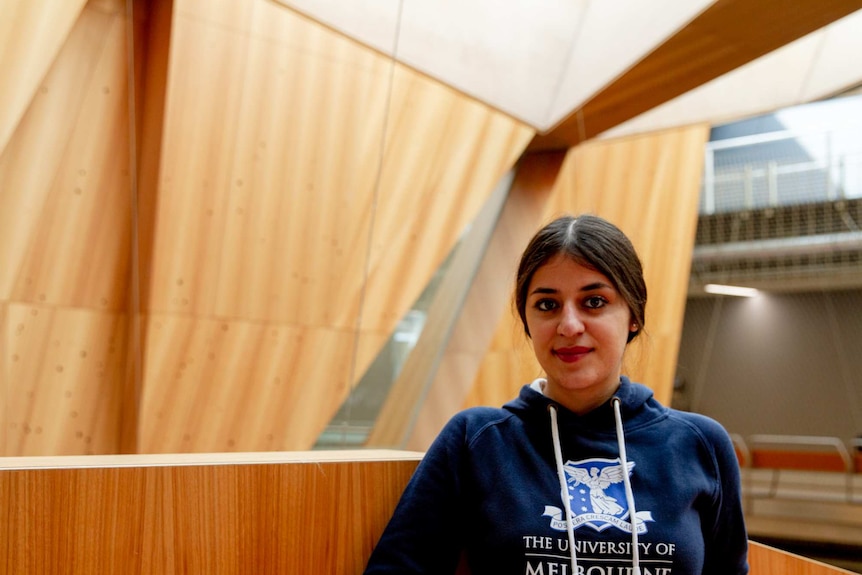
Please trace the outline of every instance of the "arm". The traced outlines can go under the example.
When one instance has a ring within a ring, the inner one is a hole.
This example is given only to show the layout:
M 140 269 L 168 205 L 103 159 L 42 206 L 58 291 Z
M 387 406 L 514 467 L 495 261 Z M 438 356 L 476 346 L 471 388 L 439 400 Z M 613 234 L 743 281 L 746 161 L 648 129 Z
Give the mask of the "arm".
M 408 574 L 443 573 L 455 573 L 464 544 L 465 510 L 463 503 L 462 469 L 466 460 L 464 430 L 460 418 L 456 416 L 446 426 L 429 449 L 407 486 L 391 519 L 370 557 L 365 574 L 370 575 L 389 573 Z
M 703 518 L 706 551 L 703 575 L 746 575 L 749 571 L 747 559 L 748 541 L 742 509 L 740 471 L 731 440 L 724 429 L 719 429 L 711 436 L 717 465 L 718 481 L 717 491 L 713 505 L 710 509 L 712 515 Z

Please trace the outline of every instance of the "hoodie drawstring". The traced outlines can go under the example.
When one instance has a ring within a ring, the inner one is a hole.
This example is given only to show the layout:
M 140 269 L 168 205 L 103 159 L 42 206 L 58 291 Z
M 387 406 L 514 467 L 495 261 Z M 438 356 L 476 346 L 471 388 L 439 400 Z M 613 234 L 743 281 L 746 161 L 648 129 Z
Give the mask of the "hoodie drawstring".
M 632 528 L 632 553 L 633 575 L 640 575 L 639 560 L 639 548 L 636 510 L 634 502 L 634 498 L 628 471 L 628 466 L 620 407 L 621 401 L 618 397 L 612 397 L 612 403 L 614 410 L 615 419 L 620 461 L 623 472 L 623 480 L 625 492 Z
M 632 528 L 632 555 L 633 575 L 640 575 L 638 538 L 636 509 L 628 471 L 628 466 L 620 407 L 621 401 L 618 397 L 613 397 L 612 402 L 614 410 L 617 438 L 625 492 Z M 550 418 L 556 466 L 561 489 L 561 497 L 565 511 L 566 527 L 570 552 L 572 574 L 577 573 L 577 559 L 575 547 L 575 541 L 569 492 L 563 464 L 557 419 L 557 408 L 553 405 L 549 405 Z
M 561 490 L 561 497 L 565 513 L 566 525 L 570 555 L 572 574 L 577 574 L 577 561 L 574 532 L 569 492 L 562 459 L 558 425 L 557 424 L 557 410 L 555 406 L 549 404 L 549 409 L 551 420 L 551 428 L 557 472 Z

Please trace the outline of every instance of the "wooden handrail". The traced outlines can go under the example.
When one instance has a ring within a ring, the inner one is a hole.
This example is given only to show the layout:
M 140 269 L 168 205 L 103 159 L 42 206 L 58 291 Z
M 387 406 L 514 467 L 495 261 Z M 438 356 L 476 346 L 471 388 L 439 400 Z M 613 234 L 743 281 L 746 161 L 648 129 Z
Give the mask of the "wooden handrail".
M 0 458 L 0 508 L 5 514 L 0 529 L 0 572 L 11 575 L 70 573 L 81 575 L 197 573 L 201 574 L 296 573 L 359 574 L 385 525 L 422 454 L 380 451 L 324 452 L 139 456 Z
M 852 572 L 820 562 L 787 552 L 759 543 L 751 541 L 749 545 L 749 557 L 750 575 L 854 575 Z

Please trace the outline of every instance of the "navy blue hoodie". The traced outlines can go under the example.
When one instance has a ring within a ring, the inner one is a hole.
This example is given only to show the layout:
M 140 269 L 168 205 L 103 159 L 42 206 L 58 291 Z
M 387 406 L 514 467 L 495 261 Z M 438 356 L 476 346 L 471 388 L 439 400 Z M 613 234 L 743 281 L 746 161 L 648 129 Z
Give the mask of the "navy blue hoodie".
M 656 402 L 650 389 L 623 378 L 617 392 L 625 437 L 621 452 L 612 400 L 581 417 L 542 395 L 538 381 L 523 387 L 518 397 L 501 408 L 470 408 L 454 416 L 440 433 L 417 468 L 368 563 L 365 574 L 452 574 L 463 551 L 473 575 L 572 575 L 574 564 L 578 575 L 634 575 L 633 562 L 637 562 L 642 575 L 747 574 L 747 538 L 741 506 L 739 469 L 730 437 L 718 423 L 704 416 L 670 409 Z M 561 454 L 571 513 L 568 523 L 555 456 L 550 405 L 555 407 Z M 627 461 L 632 499 L 626 498 L 621 461 Z M 634 504 L 637 527 L 636 546 L 633 541 L 629 501 Z M 575 537 L 571 546 L 567 526 Z

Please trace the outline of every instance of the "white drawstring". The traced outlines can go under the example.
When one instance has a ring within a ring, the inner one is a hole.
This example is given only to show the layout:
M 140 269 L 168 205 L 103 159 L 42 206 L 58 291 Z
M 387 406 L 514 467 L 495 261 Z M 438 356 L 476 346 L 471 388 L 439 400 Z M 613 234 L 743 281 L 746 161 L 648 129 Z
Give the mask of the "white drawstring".
M 569 491 L 563 465 L 561 451 L 558 426 L 557 425 L 557 411 L 555 406 L 549 404 L 549 409 L 551 420 L 551 427 L 556 465 L 557 472 L 561 490 L 561 497 L 565 511 L 566 525 L 570 554 L 572 574 L 577 574 L 577 559 L 575 547 L 574 529 L 573 525 Z
M 623 472 L 623 480 L 625 492 L 632 528 L 632 553 L 633 575 L 640 575 L 637 524 L 637 518 L 633 494 L 629 477 L 627 459 L 624 438 L 622 420 L 620 409 L 621 400 L 617 397 L 613 397 L 612 402 L 614 409 L 617 439 L 618 441 L 620 462 Z
M 639 560 L 638 521 L 629 474 L 621 412 L 621 400 L 617 397 L 612 397 L 614 411 L 620 463 L 623 473 L 623 480 L 625 492 L 632 528 L 632 575 L 641 575 Z M 557 423 L 557 408 L 553 405 L 548 406 L 551 419 L 551 427 L 557 472 L 561 490 L 561 497 L 565 512 L 566 526 L 570 552 L 572 574 L 577 573 L 577 560 L 570 497 L 562 459 L 559 431 Z

